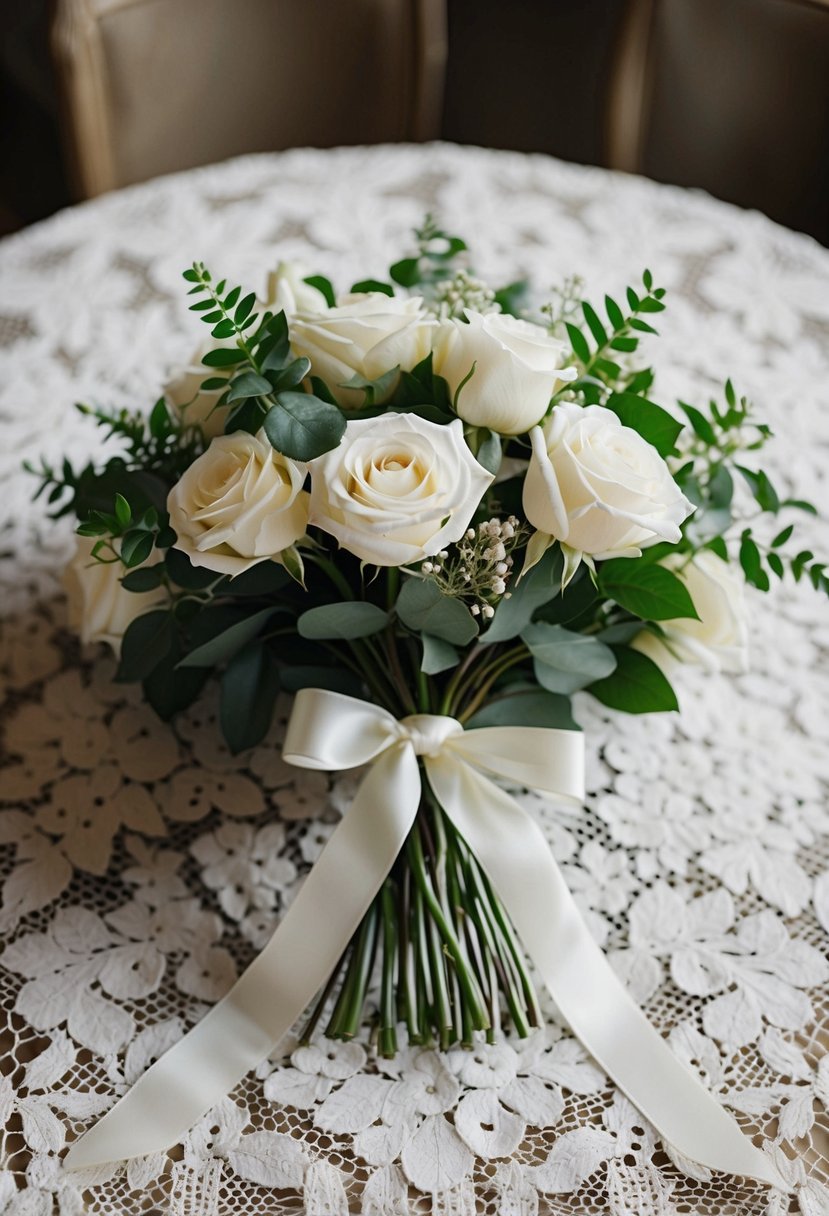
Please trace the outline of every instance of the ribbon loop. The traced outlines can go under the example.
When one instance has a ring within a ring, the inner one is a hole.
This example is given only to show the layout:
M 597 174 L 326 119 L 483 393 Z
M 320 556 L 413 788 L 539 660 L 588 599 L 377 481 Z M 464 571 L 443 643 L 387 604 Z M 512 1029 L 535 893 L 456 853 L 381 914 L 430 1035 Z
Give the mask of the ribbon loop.
M 583 739 L 579 732 L 538 728 L 492 727 L 465 732 L 456 719 L 419 713 L 399 721 L 381 707 L 329 691 L 307 688 L 297 694 L 282 753 L 287 762 L 314 770 L 347 769 L 371 762 L 353 802 L 266 947 L 232 989 L 197 1026 L 156 1062 L 102 1120 L 71 1147 L 65 1164 L 77 1168 L 146 1154 L 170 1147 L 276 1045 L 327 980 L 394 863 L 416 818 L 421 796 L 420 758 L 438 801 L 489 876 L 539 974 L 574 1033 L 624 1093 L 680 1155 L 709 1166 L 787 1189 L 772 1161 L 752 1144 L 715 1098 L 680 1063 L 631 998 L 587 930 L 538 824 L 487 773 L 543 791 L 572 804 L 583 800 Z

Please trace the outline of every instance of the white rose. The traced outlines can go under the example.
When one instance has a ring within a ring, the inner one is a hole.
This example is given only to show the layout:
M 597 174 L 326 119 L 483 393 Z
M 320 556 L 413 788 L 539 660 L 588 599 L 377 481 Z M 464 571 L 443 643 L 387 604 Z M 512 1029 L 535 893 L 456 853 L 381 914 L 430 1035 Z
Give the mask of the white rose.
M 453 398 L 462 384 L 457 400 L 457 413 L 470 425 L 485 427 L 504 435 L 514 435 L 527 432 L 544 417 L 552 396 L 562 383 L 577 378 L 576 369 L 561 367 L 568 353 L 564 344 L 552 338 L 543 327 L 499 313 L 481 314 L 466 309 L 467 321 L 453 320 L 442 323 L 435 345 L 434 370 L 446 380 Z M 470 379 L 462 383 L 475 365 Z
M 268 278 L 265 303 L 266 307 L 275 312 L 283 310 L 289 318 L 299 312 L 314 314 L 328 311 L 327 301 L 321 290 L 303 281 L 310 275 L 310 271 L 298 261 L 281 261 Z
M 341 387 L 356 374 L 373 381 L 397 366 L 404 370 L 411 370 L 429 354 L 435 322 L 423 309 L 421 299 L 416 297 L 391 297 L 379 292 L 348 294 L 340 298 L 337 306 L 319 314 L 304 312 L 292 317 L 290 323 L 291 343 L 294 355 L 311 359 L 312 372 L 326 382 L 337 401 L 343 406 L 360 407 L 364 400 L 363 391 Z M 386 399 L 393 390 L 393 384 L 386 393 Z
M 668 672 L 678 662 L 700 665 L 711 671 L 739 673 L 747 670 L 748 631 L 743 581 L 727 563 L 709 550 L 701 550 L 689 560 L 687 555 L 671 554 L 660 563 L 678 576 L 686 586 L 700 619 L 684 618 L 660 622 L 664 639 L 644 630 L 632 644 Z
M 558 540 L 574 552 L 600 559 L 638 556 L 643 549 L 659 541 L 679 542 L 681 524 L 694 508 L 672 478 L 667 465 L 655 448 L 631 428 L 625 427 L 615 413 L 598 405 L 584 407 L 564 401 L 556 405 L 544 425 L 531 431 L 532 453 L 522 496 L 526 518 L 540 532 Z
M 475 460 L 465 442 L 462 423 L 457 419 L 445 427 L 414 415 L 390 413 L 375 419 L 349 421 L 341 445 L 312 462 L 311 522 L 336 537 L 342 546 L 363 560 L 380 566 L 404 565 L 434 554 L 461 537 L 493 477 Z
M 305 533 L 308 517 L 308 494 L 302 489 L 307 467 L 276 452 L 262 429 L 255 437 L 243 431 L 214 438 L 206 452 L 191 465 L 170 492 L 167 503 L 171 525 L 177 535 L 176 547 L 186 553 L 192 564 L 233 576 L 264 560 L 277 559 Z
M 76 551 L 64 574 L 64 582 L 69 604 L 69 624 L 85 644 L 103 640 L 118 656 L 124 633 L 133 620 L 168 599 L 164 586 L 147 592 L 132 592 L 125 589 L 121 582 L 127 571 L 120 562 L 101 562 L 91 556 L 96 539 L 78 536 Z M 150 560 L 145 565 L 156 564 L 162 557 L 157 550 L 153 550 Z

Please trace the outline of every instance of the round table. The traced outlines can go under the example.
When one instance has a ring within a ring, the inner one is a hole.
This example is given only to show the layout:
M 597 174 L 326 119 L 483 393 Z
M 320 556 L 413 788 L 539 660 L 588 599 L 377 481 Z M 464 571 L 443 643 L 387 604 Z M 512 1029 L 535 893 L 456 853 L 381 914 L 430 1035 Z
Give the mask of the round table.
M 700 194 L 536 156 L 434 145 L 291 152 L 247 158 L 150 182 L 63 212 L 0 245 L 2 382 L 2 590 L 0 827 L 2 1024 L 0 1210 L 7 1214 L 172 1213 L 176 1216 L 393 1215 L 628 1214 L 829 1212 L 829 1078 L 826 934 L 829 924 L 829 684 L 826 600 L 790 580 L 751 597 L 752 671 L 738 679 L 687 668 L 678 678 L 681 714 L 630 719 L 578 698 L 589 756 L 589 801 L 583 813 L 561 812 L 528 795 L 594 933 L 670 1045 L 774 1156 L 795 1188 L 791 1199 L 673 1158 L 548 1009 L 545 1030 L 467 1052 L 404 1051 L 389 1063 L 358 1043 L 285 1044 L 170 1153 L 77 1174 L 60 1170 L 61 1151 L 217 999 L 264 943 L 349 799 L 350 781 L 289 770 L 278 756 L 279 721 L 265 744 L 235 760 L 221 746 L 211 694 L 170 728 L 157 722 L 130 687 L 111 683 L 112 661 L 80 648 L 66 628 L 59 570 L 72 542 L 69 521 L 51 522 L 21 461 L 85 460 L 103 438 L 71 403 L 151 405 L 174 363 L 186 361 L 200 328 L 185 306 L 180 271 L 194 259 L 258 290 L 279 258 L 299 258 L 343 287 L 401 257 L 426 210 L 470 239 L 476 270 L 495 283 L 530 275 L 540 294 L 578 273 L 588 299 L 618 294 L 648 266 L 670 296 L 653 348 L 659 399 L 707 400 L 728 373 L 778 433 L 762 460 L 783 493 L 829 503 L 829 253 L 810 240 Z M 805 516 L 798 524 L 802 545 L 829 552 L 827 528 Z

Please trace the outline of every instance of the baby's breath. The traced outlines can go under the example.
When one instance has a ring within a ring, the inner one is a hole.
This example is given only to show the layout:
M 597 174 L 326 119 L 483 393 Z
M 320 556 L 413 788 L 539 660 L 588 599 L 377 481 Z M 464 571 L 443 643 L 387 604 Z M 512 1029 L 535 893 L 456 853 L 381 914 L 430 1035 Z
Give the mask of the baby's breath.
M 468 529 L 463 538 L 449 549 L 442 551 L 421 565 L 421 575 L 434 581 L 443 594 L 466 600 L 473 615 L 488 619 L 494 615 L 495 605 L 501 598 L 510 595 L 508 588 L 514 565 L 513 551 L 526 540 L 527 527 L 512 515 L 504 520 L 495 517 Z
M 495 292 L 483 281 L 475 277 L 461 267 L 452 277 L 439 283 L 434 292 L 433 297 L 426 305 L 441 320 L 462 317 L 466 308 L 479 313 L 498 312 L 499 308 L 495 300 Z

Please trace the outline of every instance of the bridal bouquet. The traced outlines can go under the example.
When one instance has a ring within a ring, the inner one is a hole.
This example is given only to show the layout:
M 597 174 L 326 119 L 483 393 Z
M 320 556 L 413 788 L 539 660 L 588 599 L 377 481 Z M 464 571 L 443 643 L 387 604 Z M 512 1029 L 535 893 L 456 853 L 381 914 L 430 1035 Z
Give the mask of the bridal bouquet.
M 791 522 L 758 531 L 757 518 L 811 505 L 779 497 L 765 473 L 744 463 L 770 436 L 728 382 L 721 402 L 665 408 L 652 400 L 653 373 L 636 358 L 665 303 L 649 272 L 623 298 L 592 307 L 572 281 L 531 311 L 524 283 L 495 290 L 469 272 L 465 243 L 426 221 L 413 254 L 392 266 L 387 279 L 360 281 L 338 296 L 327 279 L 282 263 L 271 277 L 264 301 L 195 264 L 183 274 L 209 338 L 149 412 L 109 412 L 82 406 L 119 444 L 105 463 L 37 470 L 56 513 L 78 516 L 78 552 L 67 571 L 73 622 L 83 641 L 106 640 L 120 657 L 116 680 L 141 683 L 147 701 L 170 720 L 218 678 L 222 732 L 231 752 L 242 752 L 266 737 L 279 690 L 325 700 L 323 758 L 341 750 L 358 761 L 377 759 L 373 731 L 408 741 L 427 776 L 392 862 L 322 988 L 307 1029 L 345 1040 L 359 1033 L 374 976 L 380 984 L 374 1023 L 379 1052 L 392 1055 L 404 1024 L 410 1042 L 448 1047 L 510 1022 L 520 1036 L 540 1021 L 535 985 L 511 908 L 446 802 L 475 801 L 473 786 L 452 788 L 439 758 L 446 739 L 463 749 L 467 767 L 517 779 L 534 762 L 551 764 L 553 741 L 577 737 L 569 697 L 581 689 L 611 708 L 640 714 L 678 709 L 670 674 L 680 662 L 736 672 L 744 663 L 748 630 L 741 584 L 765 590 L 788 570 L 826 591 L 827 574 L 811 553 L 790 550 Z M 376 782 L 370 814 L 377 834 L 395 808 Z M 340 883 L 362 883 L 361 858 L 352 854 Z M 529 755 L 487 758 L 499 738 Z M 367 712 L 353 719 L 355 699 Z

